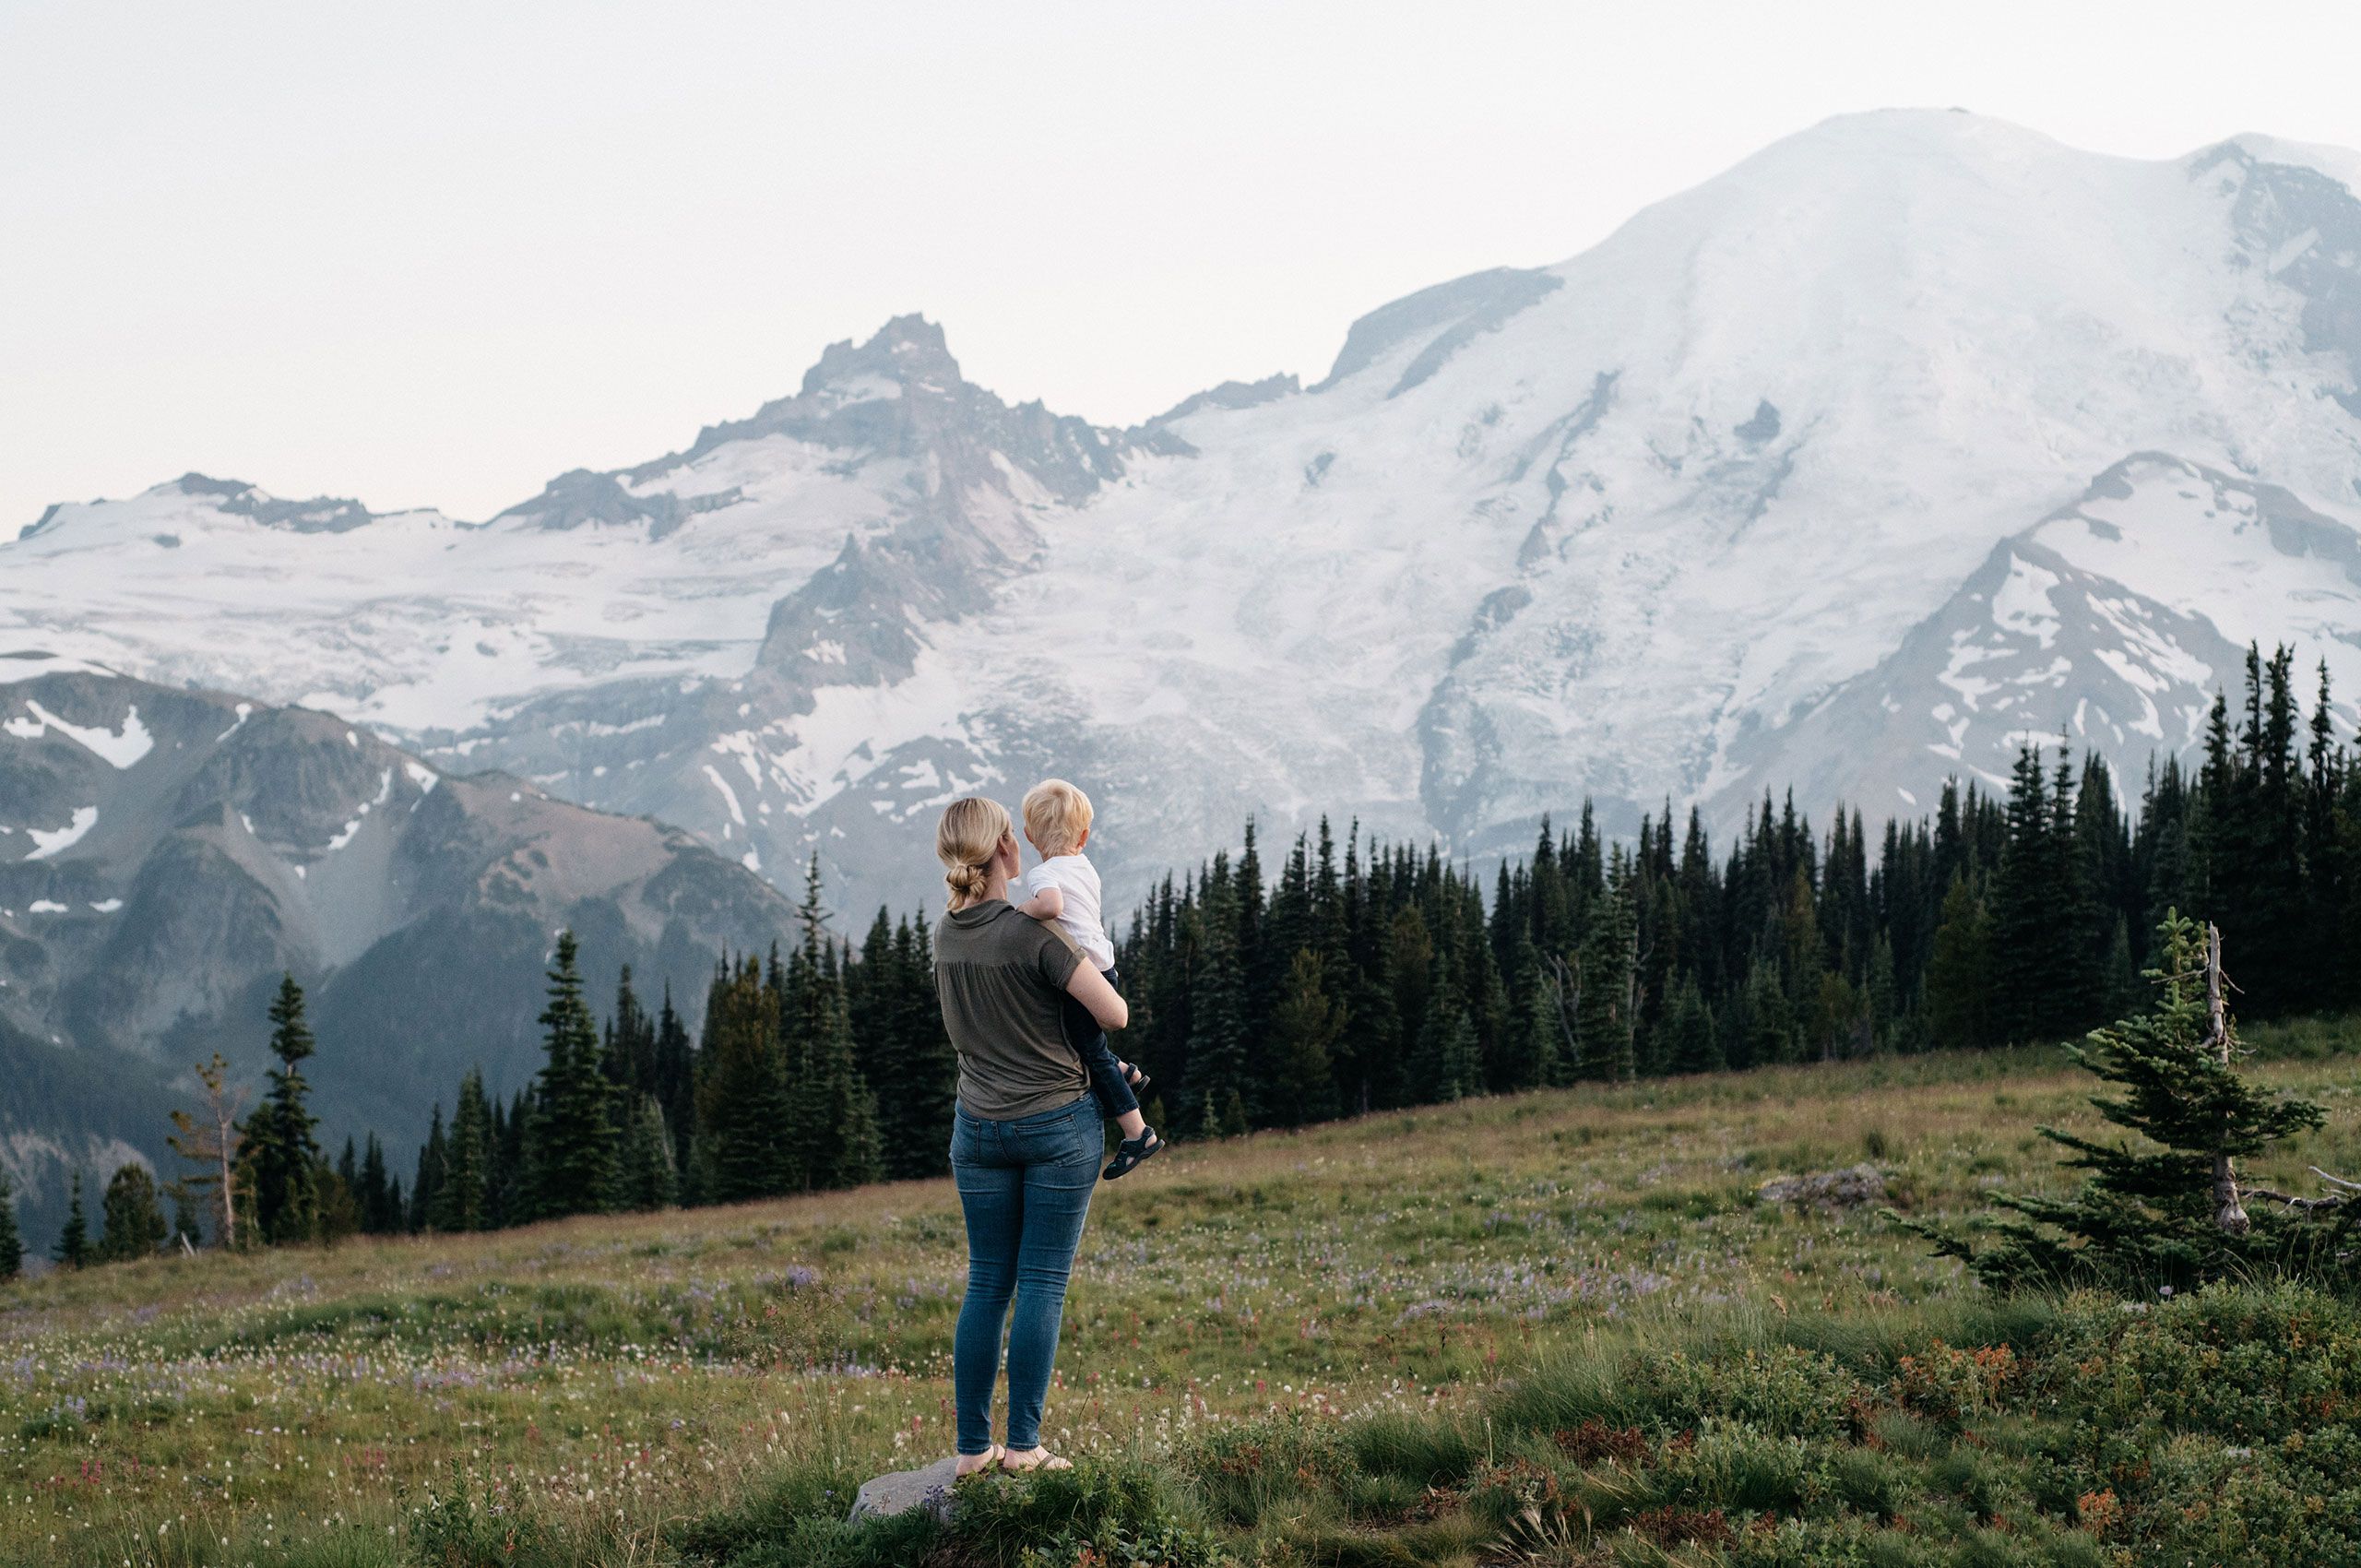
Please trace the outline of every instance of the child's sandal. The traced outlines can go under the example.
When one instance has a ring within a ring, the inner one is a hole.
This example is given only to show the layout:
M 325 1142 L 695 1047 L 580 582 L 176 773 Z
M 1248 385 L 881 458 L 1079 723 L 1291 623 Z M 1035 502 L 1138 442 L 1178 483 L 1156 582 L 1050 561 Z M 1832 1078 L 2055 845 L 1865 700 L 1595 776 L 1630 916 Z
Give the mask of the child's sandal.
M 1122 1061 L 1120 1064 L 1128 1086 L 1136 1095 L 1145 1090 L 1153 1080 L 1135 1063 Z
M 1165 1144 L 1154 1128 L 1146 1128 L 1138 1138 L 1123 1140 L 1119 1146 L 1115 1156 L 1103 1172 L 1103 1179 L 1109 1181 L 1119 1179 L 1164 1149 Z

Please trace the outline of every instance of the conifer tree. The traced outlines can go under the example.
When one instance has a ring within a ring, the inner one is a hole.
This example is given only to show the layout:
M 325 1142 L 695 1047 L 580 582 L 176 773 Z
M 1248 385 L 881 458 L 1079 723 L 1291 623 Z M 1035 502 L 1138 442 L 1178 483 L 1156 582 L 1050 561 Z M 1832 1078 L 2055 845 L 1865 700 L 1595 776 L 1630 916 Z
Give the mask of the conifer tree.
M 1337 1105 L 1331 1053 L 1345 1030 L 1344 1009 L 1326 993 L 1323 961 L 1309 948 L 1299 948 L 1290 962 L 1286 989 L 1272 1011 L 1270 1029 L 1275 1042 L 1274 1057 L 1279 1070 L 1278 1121 L 1289 1125 L 1329 1119 L 1336 1114 Z
M 432 1229 L 442 1211 L 440 1194 L 448 1162 L 448 1148 L 439 1100 L 433 1109 L 428 1138 L 421 1149 L 411 1190 L 407 1226 L 412 1232 Z
M 664 1111 L 669 1141 L 675 1149 L 678 1169 L 685 1169 L 694 1134 L 694 1051 L 685 1027 L 675 1008 L 668 978 L 656 1023 L 653 1081 L 650 1088 Z
M 924 922 L 906 920 L 896 924 L 892 953 L 894 991 L 898 999 L 888 1028 L 897 1042 L 898 1086 L 890 1113 L 881 1099 L 881 1132 L 888 1177 L 940 1175 L 947 1170 L 945 1129 L 951 1124 L 956 1091 L 957 1058 L 944 1027 L 933 980 L 931 938 Z M 1153 1017 L 1136 1017 L 1124 1041 L 1153 1025 Z M 897 1120 L 899 1131 L 888 1131 Z
M 1229 898 L 1227 864 L 1217 857 L 1199 919 L 1199 954 L 1189 998 L 1191 1030 L 1187 1042 L 1188 1083 L 1199 1100 L 1201 1124 L 1215 1136 L 1228 1124 L 1228 1099 L 1234 1093 L 1241 1105 L 1248 1073 L 1246 983 L 1235 942 L 1236 911 Z
M 1636 922 L 1630 868 L 1622 863 L 1619 848 L 1614 873 L 1608 888 L 1594 901 L 1582 952 L 1580 1000 L 1577 1025 L 1584 1063 L 1592 1075 L 1625 1082 L 1637 1075 L 1632 1001 L 1633 964 L 1636 954 Z
M 1968 1240 L 1932 1224 L 1901 1222 L 1936 1243 L 1938 1253 L 1967 1260 L 1987 1283 L 2004 1289 L 2094 1284 L 2140 1294 L 2274 1267 L 2342 1268 L 2318 1210 L 2284 1202 L 2240 1206 L 2230 1162 L 2257 1154 L 2281 1139 L 2322 1125 L 2326 1115 L 2315 1103 L 2259 1089 L 2239 1075 L 2235 1026 L 2225 1008 L 2216 1021 L 2208 993 L 2206 940 L 2202 927 L 2171 911 L 2159 930 L 2153 1011 L 2097 1030 L 2069 1051 L 2074 1061 L 2120 1093 L 2091 1101 L 2106 1120 L 2131 1134 L 2134 1142 L 2103 1143 L 2044 1125 L 2037 1132 L 2070 1153 L 2065 1163 L 2091 1173 L 2079 1191 L 2064 1198 L 2002 1194 L 1993 1201 L 2016 1217 L 1996 1224 L 1999 1242 L 1978 1253 Z
M 805 937 L 787 968 L 787 1029 L 796 1042 L 789 1054 L 791 1073 L 789 1124 L 799 1143 L 804 1184 L 812 1189 L 840 1189 L 877 1179 L 881 1171 L 877 1107 L 857 1063 L 841 967 L 832 946 L 825 944 L 816 910 L 818 888 L 816 860 L 807 893 Z
M 152 1254 L 165 1240 L 166 1227 L 153 1178 L 145 1166 L 135 1160 L 119 1167 L 110 1180 L 101 1200 L 103 1230 L 94 1254 L 99 1261 L 129 1261 Z
M 362 1216 L 354 1186 L 347 1181 L 338 1167 L 323 1158 L 314 1165 L 315 1182 L 319 1196 L 318 1239 L 332 1243 L 361 1230 Z
M 1975 894 L 1964 871 L 1954 874 L 1942 901 L 1940 921 L 1936 930 L 1926 979 L 1926 991 L 1933 1044 L 1954 1049 L 1979 1049 L 1993 1043 L 1993 976 L 1990 927 L 1982 901 Z
M 700 1051 L 695 1119 L 698 1149 L 694 1172 L 701 1202 L 731 1203 L 780 1194 L 803 1185 L 798 1149 L 788 1146 L 786 1093 L 778 1042 L 779 1005 L 756 960 L 747 956 L 731 971 L 717 977 L 706 1008 L 707 1046 Z
M 1725 1065 L 1714 1020 L 1693 977 L 1683 980 L 1666 1019 L 1667 1069 L 1675 1073 L 1689 1074 L 1718 1070 Z
M 1453 991 L 1439 991 L 1431 1000 L 1422 1022 L 1417 1048 L 1418 1075 L 1431 1086 L 1430 1099 L 1438 1102 L 1453 1102 L 1481 1090 L 1480 1059 L 1475 1031 L 1461 997 Z
M 315 1240 L 319 1232 L 321 1196 L 317 1174 L 322 1159 L 301 1063 L 314 1052 L 314 1040 L 306 1022 L 303 992 L 287 973 L 268 1013 L 273 1030 L 268 1050 L 279 1064 L 268 1072 L 269 1092 L 244 1126 L 243 1152 L 257 1235 L 265 1243 L 280 1244 Z
M 79 1269 L 91 1261 L 91 1251 L 82 1197 L 82 1174 L 77 1169 L 71 1177 L 67 1216 L 52 1253 L 53 1259 L 63 1267 Z
M 1525 921 L 1519 921 L 1513 932 L 1510 991 L 1515 998 L 1499 1087 L 1512 1092 L 1560 1084 L 1565 1025 L 1557 1004 L 1557 992 Z
M 388 1183 L 388 1172 L 382 1145 L 375 1133 L 367 1135 L 361 1165 L 359 1194 L 363 1230 L 370 1234 L 387 1234 L 399 1228 Z
M 492 1225 L 492 1168 L 495 1157 L 490 1104 L 485 1094 L 480 1069 L 471 1067 L 462 1079 L 447 1136 L 445 1158 L 439 1186 L 434 1195 L 433 1227 L 437 1231 L 460 1232 L 488 1229 Z
M 534 1166 L 531 1178 L 531 1211 L 536 1218 L 606 1211 L 615 1200 L 618 1143 L 612 1106 L 613 1089 L 603 1073 L 598 1028 L 583 997 L 576 939 L 569 929 L 557 936 L 555 968 L 547 971 L 549 1003 L 539 1020 L 544 1028 L 545 1062 L 537 1079 L 537 1102 L 533 1109 Z
M 21 1271 L 24 1251 L 15 1202 L 15 1187 L 6 1170 L 0 1168 L 0 1281 L 16 1278 Z
M 496 1128 L 496 1154 L 492 1172 L 491 1201 L 495 1223 L 505 1227 L 527 1222 L 532 1207 L 531 1182 L 534 1164 L 533 1124 L 530 1093 L 520 1086 L 505 1108 Z
M 611 1087 L 632 1092 L 624 1098 L 625 1103 L 635 1104 L 636 1094 L 656 1091 L 658 1023 L 644 1010 L 633 987 L 631 967 L 627 964 L 621 967 L 614 1009 L 605 1025 L 602 1069 Z
M 653 1211 L 670 1206 L 676 1192 L 676 1164 L 662 1111 L 653 1093 L 638 1093 L 627 1118 L 621 1156 L 620 1182 L 621 1207 L 636 1212 Z

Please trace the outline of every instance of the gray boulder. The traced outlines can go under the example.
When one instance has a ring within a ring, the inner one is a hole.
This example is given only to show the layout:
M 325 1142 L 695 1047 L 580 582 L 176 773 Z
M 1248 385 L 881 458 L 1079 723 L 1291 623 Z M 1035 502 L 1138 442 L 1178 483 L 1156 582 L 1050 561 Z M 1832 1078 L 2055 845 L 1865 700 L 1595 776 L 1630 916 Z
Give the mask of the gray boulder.
M 856 1522 L 865 1518 L 895 1516 L 915 1508 L 925 1508 L 943 1520 L 949 1519 L 955 1472 L 955 1457 L 946 1456 L 922 1468 L 884 1474 L 862 1484 L 852 1503 L 849 1519 Z
M 1883 1201 L 1888 1194 L 1882 1173 L 1874 1166 L 1867 1163 L 1837 1170 L 1778 1178 L 1763 1182 L 1758 1189 L 1758 1198 L 1764 1203 L 1790 1203 L 1823 1210 L 1848 1209 Z

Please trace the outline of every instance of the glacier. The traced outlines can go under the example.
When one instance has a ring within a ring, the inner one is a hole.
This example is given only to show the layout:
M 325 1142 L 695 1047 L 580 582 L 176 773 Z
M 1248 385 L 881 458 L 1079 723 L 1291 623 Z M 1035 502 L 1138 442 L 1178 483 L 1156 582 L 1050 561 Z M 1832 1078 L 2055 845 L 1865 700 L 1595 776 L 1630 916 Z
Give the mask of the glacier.
M 0 552 L 0 647 L 328 710 L 452 773 L 499 767 L 574 802 L 664 820 L 785 884 L 816 853 L 841 909 L 940 902 L 925 818 L 947 798 L 1063 773 L 1098 799 L 1101 861 L 1116 906 L 1255 817 L 1267 836 L 1294 833 L 1325 812 L 1477 859 L 1528 842 L 1538 816 L 1594 799 L 1608 829 L 1692 803 L 1726 829 L 1764 792 L 1794 787 L 1800 807 L 1915 814 L 1950 776 L 1999 779 L 2026 739 L 2098 749 L 2134 779 L 2150 754 L 2185 749 L 2251 639 L 2327 663 L 2351 723 L 2361 661 L 2361 158 L 2248 135 L 2166 161 L 2105 157 L 1956 111 L 1888 111 L 1826 121 L 1638 214 L 1597 246 L 1557 266 L 1476 273 L 1364 315 L 1324 377 L 1237 380 L 1122 430 L 1003 399 L 964 379 L 941 327 L 913 315 L 827 350 L 796 392 L 631 469 L 572 472 L 487 522 L 273 497 L 243 483 L 187 476 L 125 500 L 58 506 Z

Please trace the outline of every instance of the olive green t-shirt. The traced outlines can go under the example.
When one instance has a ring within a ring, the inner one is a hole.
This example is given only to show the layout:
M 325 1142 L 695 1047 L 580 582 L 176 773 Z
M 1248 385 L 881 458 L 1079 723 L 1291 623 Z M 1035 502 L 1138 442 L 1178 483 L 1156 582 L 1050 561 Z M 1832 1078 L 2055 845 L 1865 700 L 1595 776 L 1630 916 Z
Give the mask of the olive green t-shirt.
M 945 1028 L 960 1060 L 956 1098 L 969 1115 L 988 1121 L 1015 1120 L 1066 1106 L 1088 1092 L 1087 1074 L 1063 1032 L 1061 1004 L 1066 983 L 1083 956 L 1055 923 L 1034 921 L 999 898 L 947 913 L 938 927 L 933 954 L 936 984 Z

